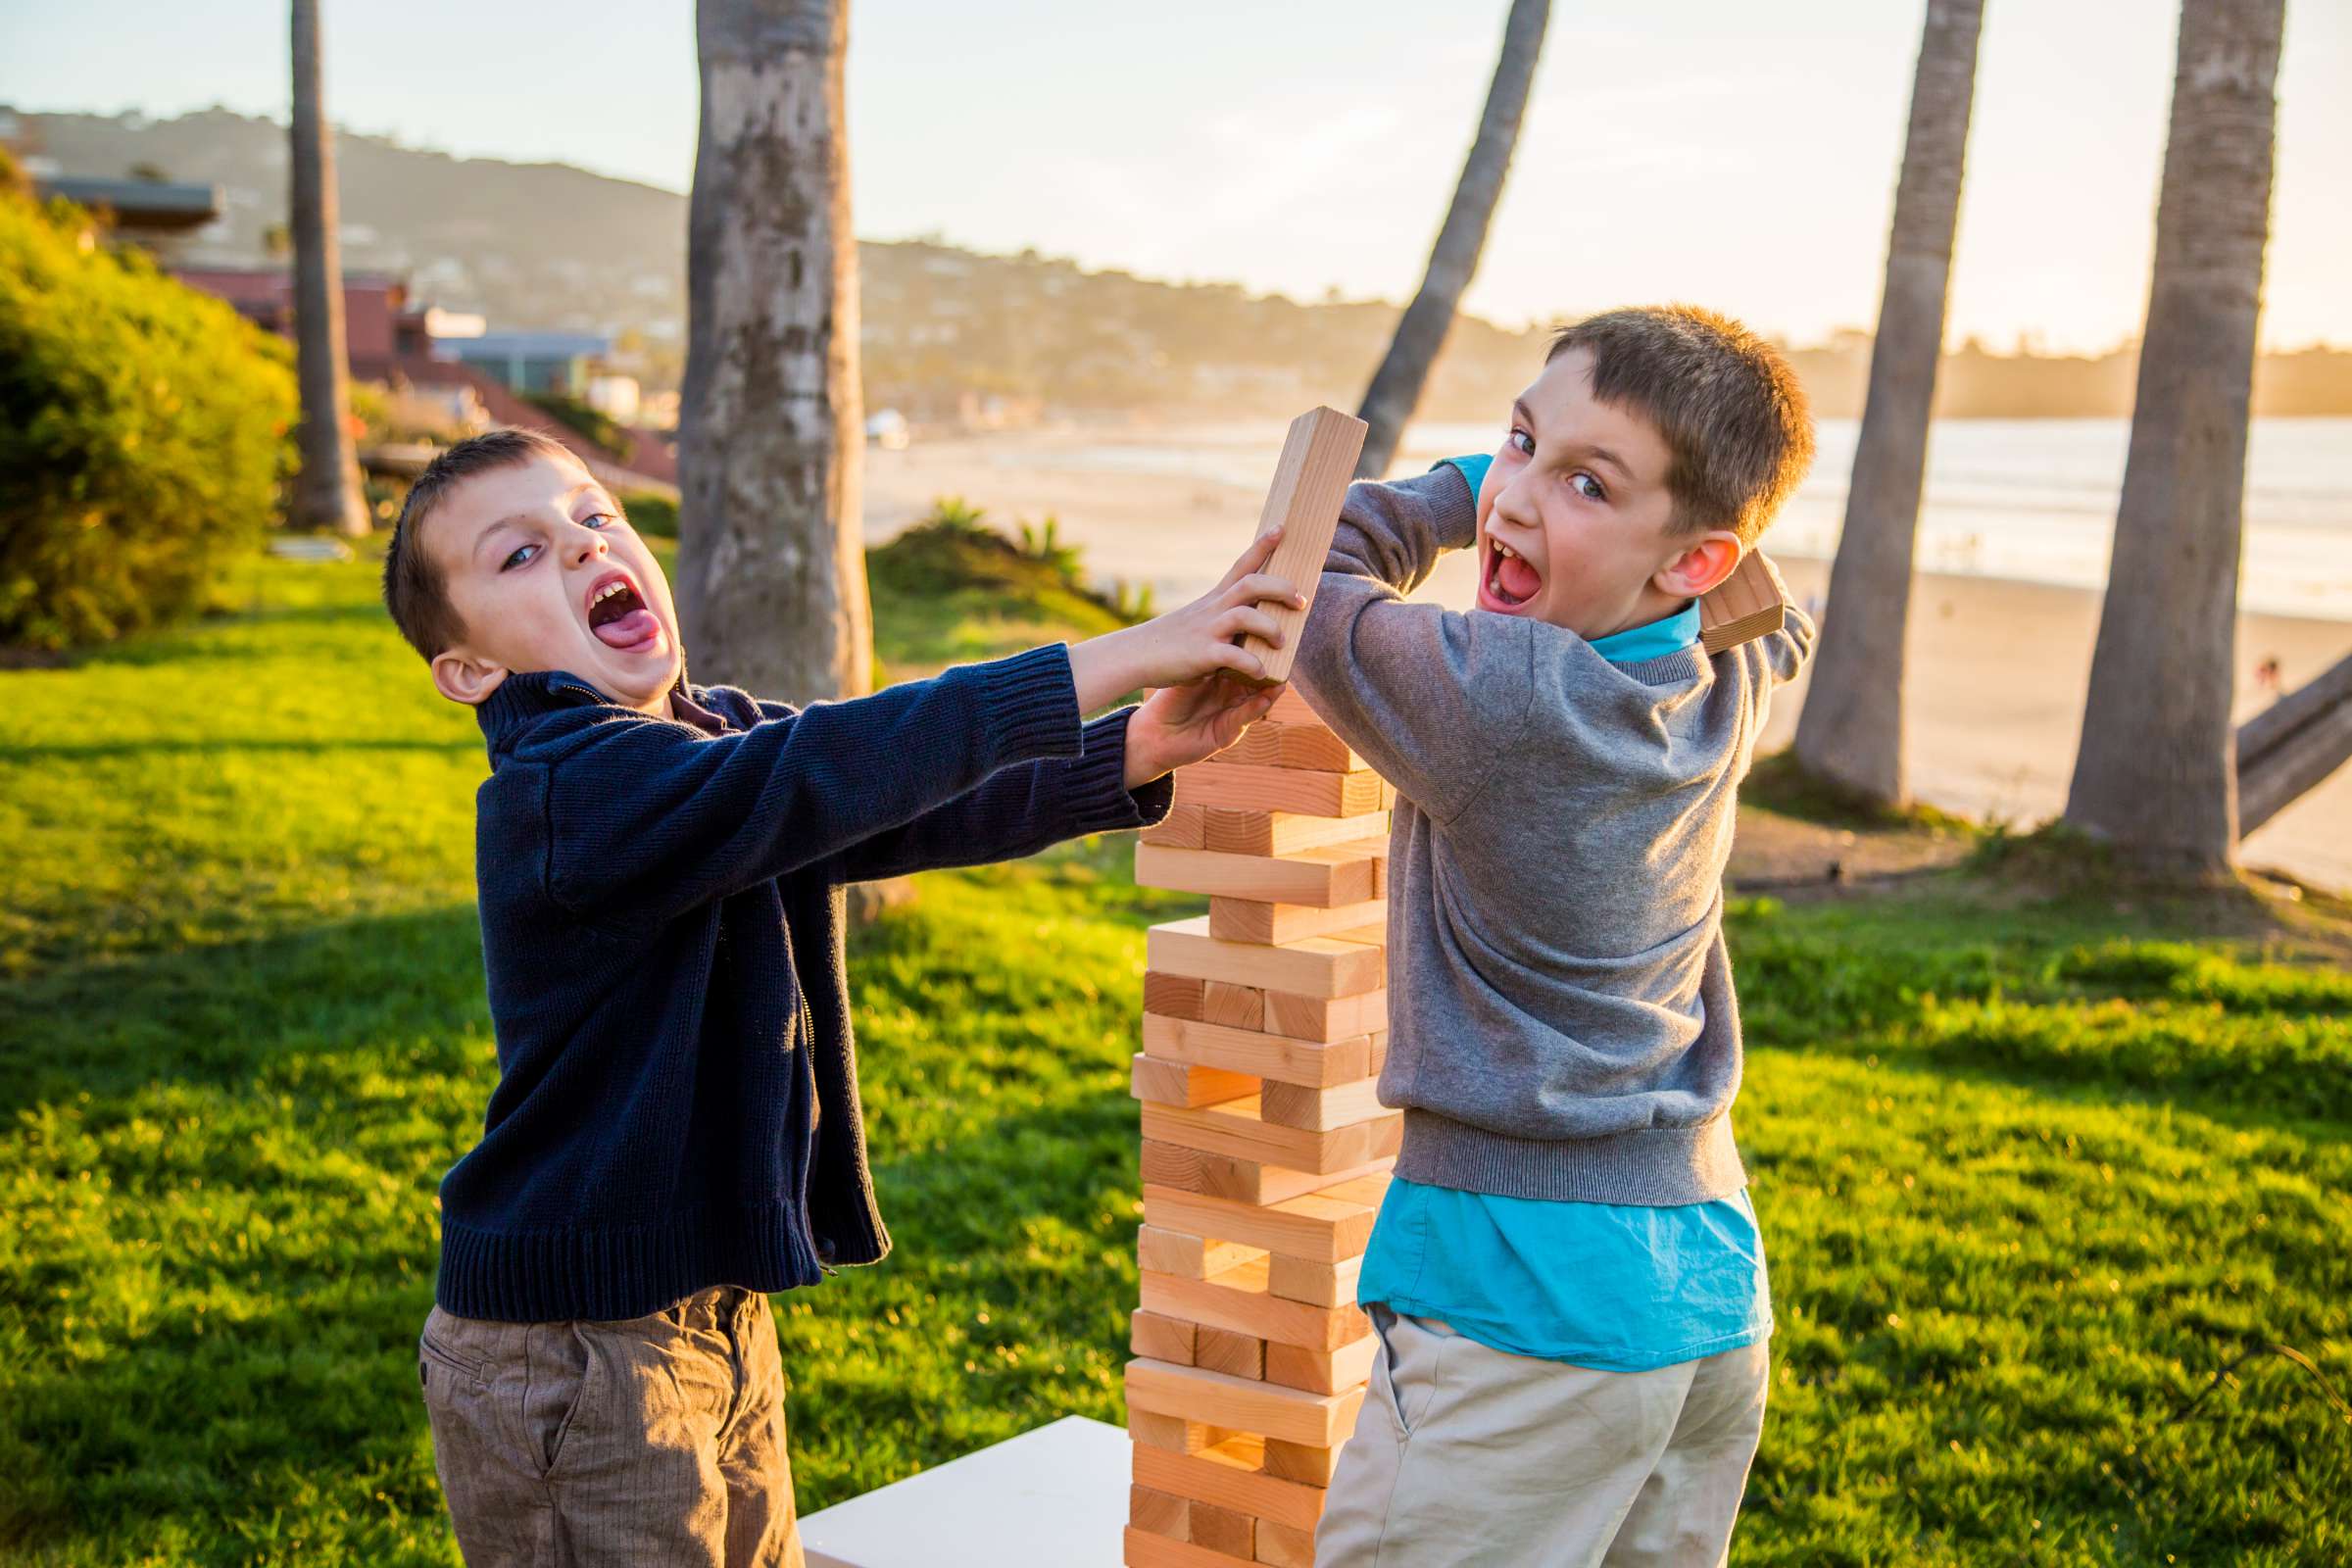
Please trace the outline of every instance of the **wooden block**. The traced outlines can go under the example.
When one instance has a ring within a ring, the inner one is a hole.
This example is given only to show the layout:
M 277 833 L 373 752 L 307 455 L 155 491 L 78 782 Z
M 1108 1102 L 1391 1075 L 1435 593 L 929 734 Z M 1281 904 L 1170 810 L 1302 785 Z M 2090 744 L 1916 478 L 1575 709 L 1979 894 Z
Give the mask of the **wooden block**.
M 1243 1265 L 1265 1260 L 1265 1250 L 1224 1241 L 1208 1239 L 1146 1223 L 1138 1228 L 1138 1267 L 1200 1280 L 1225 1273 Z
M 1273 721 L 1269 719 L 1252 724 L 1233 747 L 1215 755 L 1218 760 L 1255 765 L 1281 766 L 1321 771 L 1357 771 L 1370 765 L 1331 729 L 1319 723 Z
M 1262 1028 L 1268 1033 L 1308 1041 L 1333 1042 L 1387 1029 L 1386 990 L 1334 999 L 1311 997 L 1270 990 L 1265 992 L 1266 1021 Z
M 1141 845 L 1136 854 L 1135 878 L 1142 885 L 1212 896 L 1325 907 L 1363 903 L 1374 898 L 1379 867 L 1386 859 L 1388 841 L 1384 835 L 1345 843 L 1302 849 L 1282 857 L 1233 855 L 1203 850 L 1179 850 Z
M 1315 1349 L 1335 1349 L 1370 1333 L 1369 1319 L 1354 1305 L 1324 1307 L 1275 1297 L 1266 1291 L 1267 1265 L 1261 1260 L 1201 1281 L 1147 1271 L 1140 1274 L 1142 1305 L 1148 1310 L 1279 1344 L 1297 1345 Z M 1213 1414 L 1200 1417 L 1271 1436 L 1281 1435 L 1241 1421 L 1227 1421 Z
M 1268 1291 L 1281 1298 L 1329 1306 L 1355 1301 L 1362 1264 L 1360 1256 L 1335 1262 L 1281 1254 L 1269 1255 Z
M 1289 427 L 1256 531 L 1259 538 L 1279 527 L 1284 533 L 1263 571 L 1289 580 L 1310 607 L 1341 514 L 1346 493 L 1369 427 L 1362 420 L 1325 406 L 1300 415 Z M 1260 656 L 1268 682 L 1288 681 L 1307 611 L 1269 604 L 1261 607 L 1272 615 L 1284 639 L 1277 649 L 1254 637 L 1245 639 L 1244 648 Z
M 1196 1020 L 1200 1017 L 1205 982 L 1197 977 L 1169 975 L 1147 971 L 1144 977 L 1143 992 L 1145 1012 Z
M 1135 1483 L 1130 1490 L 1130 1524 L 1132 1528 L 1178 1541 L 1189 1540 L 1193 1501 Z
M 1208 1549 L 1224 1552 L 1244 1560 L 1255 1560 L 1255 1520 L 1248 1514 L 1206 1503 L 1191 1502 L 1189 1506 L 1190 1541 Z
M 1370 1062 L 1370 1074 L 1376 1079 L 1383 1070 L 1388 1056 L 1389 1032 L 1384 1028 L 1370 1033 L 1368 1040 Z
M 1243 1378 L 1258 1379 L 1263 1377 L 1266 1343 L 1256 1337 L 1201 1325 L 1197 1331 L 1196 1353 L 1190 1364 Z
M 1264 995 L 1261 989 L 1217 981 L 1204 981 L 1201 1019 L 1208 1024 L 1250 1031 L 1258 1031 L 1263 1029 Z
M 1272 1204 L 1390 1169 L 1394 1156 L 1344 1171 L 1325 1174 L 1298 1171 L 1146 1139 L 1140 1148 L 1143 1181 L 1251 1204 Z
M 1159 824 L 1141 830 L 1138 843 L 1145 845 L 1191 849 L 1203 847 L 1205 828 L 1205 809 L 1199 807 L 1176 803 Z
M 1317 1395 L 1193 1368 L 1137 1359 L 1125 1368 L 1125 1394 L 1130 1408 L 1263 1434 L 1269 1442 L 1282 1441 L 1309 1446 L 1333 1446 L 1345 1441 L 1364 1395 L 1361 1389 L 1335 1395 Z
M 1131 1060 L 1131 1093 L 1137 1100 L 1195 1107 L 1229 1101 L 1254 1092 L 1258 1081 L 1248 1075 L 1137 1054 Z
M 1122 1561 L 1126 1568 L 1256 1568 L 1252 1560 L 1237 1557 L 1193 1544 L 1139 1530 L 1130 1524 L 1123 1533 Z
M 1266 1381 L 1312 1392 L 1334 1393 L 1365 1383 L 1371 1373 L 1373 1358 L 1379 1351 L 1380 1341 L 1376 1335 L 1370 1335 L 1330 1351 L 1296 1346 L 1268 1345 L 1263 1373 Z
M 1131 1315 L 1130 1348 L 1138 1356 L 1179 1364 L 1196 1364 L 1197 1324 L 1156 1313 L 1138 1310 Z
M 1217 1236 L 1273 1252 L 1333 1262 L 1361 1255 L 1367 1246 L 1387 1178 L 1376 1175 L 1262 1206 L 1177 1188 L 1147 1184 L 1143 1194 L 1146 1222 L 1178 1230 Z
M 1265 1122 L 1320 1132 L 1377 1118 L 1390 1112 L 1378 1100 L 1376 1075 L 1338 1086 L 1316 1087 L 1270 1081 L 1258 1085 L 1259 1114 Z M 1153 1100 L 1196 1107 L 1203 1103 L 1198 1100 L 1173 1100 L 1163 1096 L 1151 1096 Z M 1227 1073 L 1219 1076 L 1233 1080 L 1244 1075 Z
M 1322 1491 L 1258 1473 L 1263 1451 L 1261 1443 L 1245 1451 L 1239 1445 L 1227 1445 L 1189 1455 L 1144 1446 L 1134 1447 L 1132 1472 L 1135 1483 L 1175 1495 L 1229 1508 L 1257 1517 L 1261 1529 L 1273 1525 L 1311 1532 L 1319 1520 L 1324 1502 Z
M 1393 818 L 1387 809 L 1350 817 L 1304 815 L 1294 812 L 1214 808 L 1206 811 L 1201 847 L 1212 852 L 1255 856 L 1289 856 L 1308 849 L 1389 835 Z
M 1194 1108 L 1144 1102 L 1140 1110 L 1144 1138 L 1318 1175 L 1357 1167 L 1399 1152 L 1402 1127 L 1401 1112 L 1384 1112 L 1381 1118 L 1318 1132 L 1267 1123 L 1260 1117 L 1255 1095 L 1215 1105 Z
M 1262 721 L 1286 724 L 1320 725 L 1326 721 L 1308 703 L 1303 695 L 1296 687 L 1287 689 L 1277 699 Z
M 1254 1538 L 1255 1560 L 1272 1568 L 1314 1568 L 1315 1548 L 1315 1533 L 1312 1527 L 1299 1528 L 1260 1519 Z
M 1186 1454 L 1200 1452 L 1230 1441 L 1236 1434 L 1201 1422 L 1188 1421 L 1178 1417 L 1131 1408 L 1128 1413 L 1128 1429 L 1134 1442 L 1169 1451 Z
M 1379 946 L 1338 937 L 1311 938 L 1289 947 L 1274 948 L 1218 941 L 1209 934 L 1207 915 L 1152 926 L 1147 935 L 1148 969 L 1328 999 L 1380 990 L 1385 974 L 1385 954 Z
M 1287 944 L 1307 938 L 1359 929 L 1368 924 L 1385 921 L 1386 906 L 1378 900 L 1326 908 L 1303 905 L 1270 903 L 1212 896 L 1210 903 L 1210 935 L 1218 940 L 1266 944 Z
M 1324 1041 L 1295 1038 L 1258 1031 L 1149 1014 L 1144 1018 L 1143 1040 L 1148 1055 L 1269 1079 L 1322 1088 L 1362 1079 L 1370 1075 L 1371 1044 L 1369 1036 Z
M 1700 600 L 1701 647 L 1710 656 L 1784 628 L 1786 621 L 1787 600 L 1778 573 L 1761 552 L 1749 551 L 1730 577 Z
M 1314 1445 L 1271 1438 L 1265 1444 L 1263 1463 L 1267 1475 L 1328 1490 L 1340 1450 L 1340 1444 Z
M 1333 772 L 1255 765 L 1212 760 L 1179 768 L 1175 775 L 1175 802 L 1213 808 L 1291 813 L 1333 818 L 1360 817 L 1384 808 L 1383 782 L 1373 771 Z

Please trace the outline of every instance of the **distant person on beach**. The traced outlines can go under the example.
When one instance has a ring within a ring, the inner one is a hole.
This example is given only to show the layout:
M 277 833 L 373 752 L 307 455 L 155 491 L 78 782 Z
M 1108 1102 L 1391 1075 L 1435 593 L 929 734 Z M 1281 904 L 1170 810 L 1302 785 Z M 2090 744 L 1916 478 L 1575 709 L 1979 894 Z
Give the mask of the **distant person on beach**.
M 1815 438 L 1799 381 L 1779 352 L 1730 318 L 1678 306 L 1608 312 L 1559 332 L 1541 375 L 1512 402 L 1495 455 L 1448 460 L 1416 479 L 1353 485 L 1300 644 L 1293 680 L 1334 730 L 1396 787 L 1389 895 L 1389 1050 L 1379 1099 L 1404 1108 L 1403 1144 L 1361 1268 L 1359 1292 L 1381 1342 L 1356 1426 L 1335 1471 L 1315 1551 L 1321 1568 L 1470 1562 L 1492 1565 L 1714 1565 L 1724 1559 L 1764 1417 L 1772 1315 L 1762 1246 L 1729 1114 L 1742 1073 L 1739 1011 L 1720 918 L 1737 794 L 1775 688 L 1797 675 L 1815 642 L 1809 617 L 1712 657 L 1701 648 L 1699 599 L 1730 576 L 1808 468 Z M 1454 548 L 1479 552 L 1475 606 L 1462 612 L 1403 599 Z
M 805 710 L 688 680 L 668 584 L 617 503 L 562 445 L 510 429 L 456 444 L 433 462 L 407 499 L 384 565 L 386 605 L 445 696 L 475 709 L 492 768 L 477 797 L 477 871 L 484 962 L 500 1070 L 481 1140 L 443 1180 L 437 1295 L 417 1350 L 439 1479 L 468 1564 L 801 1564 L 769 1295 L 886 1254 L 864 1146 L 844 957 L 844 883 L 1028 855 L 1065 838 L 1157 822 L 1171 804 L 1169 770 L 1221 750 L 1279 694 L 1244 683 L 1263 670 L 1238 634 L 1281 640 L 1261 602 L 1302 603 L 1289 584 L 1261 573 L 1273 539 L 1256 541 L 1210 595 L 1149 623 Z M 1140 707 L 1082 718 L 1138 687 L 1160 688 Z

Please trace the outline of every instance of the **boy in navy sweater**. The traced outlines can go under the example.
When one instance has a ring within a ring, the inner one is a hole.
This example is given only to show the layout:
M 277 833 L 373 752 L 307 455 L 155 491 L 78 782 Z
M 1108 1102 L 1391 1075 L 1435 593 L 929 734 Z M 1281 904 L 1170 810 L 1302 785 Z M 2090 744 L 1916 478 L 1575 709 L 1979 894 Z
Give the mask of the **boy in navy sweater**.
M 1261 601 L 1298 603 L 1289 584 L 1260 573 L 1272 541 L 1260 540 L 1201 601 L 1143 625 L 804 710 L 688 681 L 666 580 L 610 494 L 557 442 L 510 429 L 452 446 L 410 493 L 385 563 L 385 602 L 444 695 L 476 709 L 492 769 L 477 798 L 477 870 L 485 966 L 501 1072 L 480 1142 L 443 1181 L 441 1269 L 417 1363 L 443 1489 L 468 1563 L 801 1563 L 784 1440 L 779 1357 L 766 1293 L 817 1283 L 830 1266 L 876 1262 L 888 1250 L 863 1143 L 844 961 L 844 883 L 1023 856 L 1069 837 L 1152 824 L 1169 806 L 1168 770 L 1220 750 L 1272 703 L 1236 634 L 1278 638 Z M 1085 723 L 1080 715 L 1139 687 L 1160 688 L 1142 706 Z

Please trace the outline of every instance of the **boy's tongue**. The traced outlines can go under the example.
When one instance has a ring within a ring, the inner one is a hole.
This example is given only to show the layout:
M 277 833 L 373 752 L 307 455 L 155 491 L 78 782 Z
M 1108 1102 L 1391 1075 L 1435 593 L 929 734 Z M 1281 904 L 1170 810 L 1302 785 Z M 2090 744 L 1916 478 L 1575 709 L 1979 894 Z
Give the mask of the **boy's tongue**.
M 640 608 L 591 628 L 595 635 L 609 646 L 626 648 L 645 641 L 653 636 L 659 625 L 649 610 Z
M 1542 576 L 1521 557 L 1505 557 L 1500 560 L 1496 577 L 1499 586 L 1514 599 L 1523 600 L 1533 597 L 1542 587 Z

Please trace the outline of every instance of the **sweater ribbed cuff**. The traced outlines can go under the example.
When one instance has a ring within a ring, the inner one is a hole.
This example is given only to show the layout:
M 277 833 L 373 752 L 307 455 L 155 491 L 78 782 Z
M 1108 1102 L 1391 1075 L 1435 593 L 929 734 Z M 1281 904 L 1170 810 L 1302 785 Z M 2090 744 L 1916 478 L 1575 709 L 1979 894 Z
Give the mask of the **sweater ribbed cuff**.
M 1069 762 L 1064 791 L 1073 823 L 1066 837 L 1153 826 L 1165 817 L 1173 800 L 1173 775 L 1169 773 L 1130 791 L 1124 783 L 1126 727 L 1136 710 L 1120 709 L 1084 726 L 1082 755 Z
M 1449 550 L 1468 548 L 1477 541 L 1477 494 L 1462 471 L 1448 462 L 1426 474 L 1404 482 L 1423 489 L 1441 548 Z
M 1396 1176 L 1426 1185 L 1522 1199 L 1665 1207 L 1713 1200 L 1740 1191 L 1747 1184 L 1728 1111 L 1694 1127 L 1652 1128 L 1592 1139 L 1555 1140 L 1519 1138 L 1472 1126 L 1432 1111 L 1407 1108 Z
M 988 663 L 967 667 L 985 681 L 982 699 L 996 751 L 994 767 L 1050 757 L 1076 757 L 1083 747 L 1081 720 L 1067 646 L 1055 643 Z
M 691 1212 L 655 1225 L 514 1233 L 477 1229 L 445 1215 L 436 1299 L 444 1310 L 462 1317 L 516 1322 L 622 1319 L 647 1315 L 711 1285 L 727 1284 L 767 1293 L 812 1285 L 823 1278 L 793 1204 L 778 1202 L 720 1213 Z

